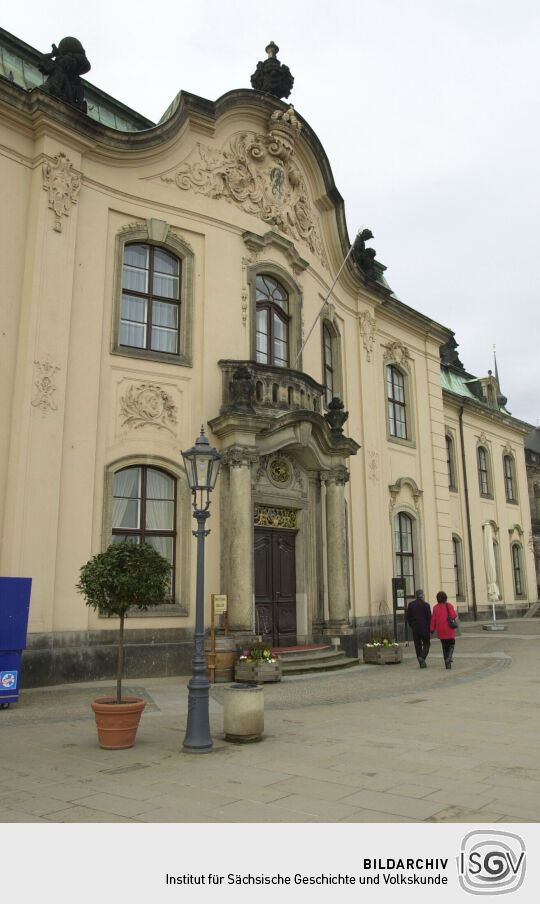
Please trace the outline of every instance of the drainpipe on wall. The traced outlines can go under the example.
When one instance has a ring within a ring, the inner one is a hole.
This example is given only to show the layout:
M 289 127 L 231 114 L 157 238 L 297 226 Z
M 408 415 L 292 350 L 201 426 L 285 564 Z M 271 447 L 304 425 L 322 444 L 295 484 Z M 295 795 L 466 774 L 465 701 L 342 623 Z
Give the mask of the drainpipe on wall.
M 475 575 L 473 551 L 469 499 L 465 452 L 463 426 L 463 415 L 464 407 L 462 406 L 459 412 L 459 422 L 462 463 L 464 486 L 468 540 L 470 562 L 471 574 L 471 587 L 473 607 L 473 616 L 475 621 L 478 619 L 475 583 Z

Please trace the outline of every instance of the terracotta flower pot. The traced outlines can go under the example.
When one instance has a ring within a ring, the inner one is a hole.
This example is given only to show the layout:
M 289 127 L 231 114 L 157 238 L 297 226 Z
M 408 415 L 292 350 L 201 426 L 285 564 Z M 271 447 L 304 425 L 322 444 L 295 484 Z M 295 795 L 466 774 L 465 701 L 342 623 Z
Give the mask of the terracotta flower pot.
M 115 697 L 103 697 L 90 702 L 95 716 L 99 745 L 105 749 L 125 749 L 133 746 L 142 711 L 146 705 L 146 701 L 137 697 L 128 697 L 122 698 L 122 703 L 118 704 Z

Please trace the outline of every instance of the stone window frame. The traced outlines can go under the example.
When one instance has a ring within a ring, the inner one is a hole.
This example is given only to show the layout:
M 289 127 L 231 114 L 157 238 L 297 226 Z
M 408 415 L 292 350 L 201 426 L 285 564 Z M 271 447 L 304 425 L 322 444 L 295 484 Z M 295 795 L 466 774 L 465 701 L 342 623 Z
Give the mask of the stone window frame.
M 111 340 L 111 354 L 140 359 L 164 362 L 179 366 L 192 366 L 194 281 L 194 253 L 187 243 L 171 231 L 171 227 L 165 221 L 150 220 L 145 223 L 123 229 L 116 234 L 114 273 Z M 180 320 L 178 353 L 173 353 L 120 345 L 120 323 L 121 319 L 124 249 L 127 244 L 143 244 L 161 248 L 176 257 L 180 263 Z
M 503 470 L 503 477 L 505 489 L 505 498 L 507 503 L 518 504 L 517 489 L 517 479 L 514 454 L 507 451 L 505 451 L 502 456 Z M 508 492 L 508 481 L 510 481 L 512 492 L 510 496 Z M 506 469 L 506 463 L 508 462 L 510 474 L 507 474 Z
M 412 371 L 408 363 L 404 361 L 399 362 L 393 358 L 386 358 L 383 363 L 383 378 L 385 413 L 385 417 L 387 436 L 387 441 L 414 448 L 416 447 L 415 434 L 416 436 L 415 425 L 414 408 L 412 402 Z M 387 367 L 394 367 L 403 377 L 405 403 L 404 401 L 407 435 L 405 438 L 393 435 L 390 429 L 390 421 L 388 408 L 387 375 Z
M 131 454 L 115 459 L 106 465 L 104 473 L 102 521 L 102 551 L 106 549 L 112 541 L 113 493 L 114 489 L 114 475 L 125 468 L 146 466 L 160 470 L 175 479 L 176 487 L 176 504 L 175 521 L 176 531 L 175 554 L 175 577 L 174 600 L 173 604 L 164 604 L 143 612 L 138 611 L 131 617 L 140 617 L 185 616 L 189 615 L 191 528 L 191 506 L 192 498 L 184 468 L 171 459 L 157 455 L 144 455 Z
M 463 549 L 463 544 L 461 538 L 453 532 L 452 537 L 454 572 L 456 596 L 456 601 L 461 602 L 465 601 L 466 597 L 466 588 Z
M 486 499 L 493 499 L 493 480 L 491 460 L 491 454 L 487 444 L 483 442 L 479 441 L 476 447 L 476 463 L 480 496 Z M 484 453 L 486 467 L 481 469 L 480 455 L 481 451 Z M 486 476 L 486 489 L 484 492 L 481 474 L 485 472 Z
M 514 598 L 517 600 L 527 599 L 526 576 L 524 564 L 523 547 L 522 542 L 515 540 L 511 540 L 510 549 L 510 556 L 513 582 Z M 519 572 L 519 586 L 516 576 L 516 572 Z M 517 553 L 517 564 L 516 561 L 516 555 Z
M 289 366 L 281 368 L 285 370 L 293 368 L 293 364 L 302 346 L 302 314 L 303 294 L 301 288 L 286 270 L 276 263 L 269 261 L 258 261 L 247 269 L 247 283 L 249 288 L 251 320 L 250 339 L 250 358 L 256 363 L 256 277 L 267 275 L 281 284 L 288 294 L 289 306 Z M 302 371 L 302 355 L 293 369 Z
M 448 473 L 448 489 L 453 492 L 458 492 L 457 469 L 455 450 L 456 448 L 454 434 L 447 428 L 445 431 L 445 441 L 446 457 Z
M 410 600 L 414 598 L 414 592 L 417 587 L 423 586 L 423 565 L 421 535 L 422 526 L 419 513 L 407 505 L 403 504 L 398 506 L 392 510 L 391 524 L 392 540 L 392 576 L 399 577 L 396 566 L 397 560 L 397 554 L 395 542 L 395 528 L 396 520 L 401 515 L 405 515 L 411 520 L 413 555 L 413 561 L 414 581 L 416 586 L 413 590 L 413 594 L 405 597 Z
M 324 408 L 328 410 L 328 403 L 326 389 L 326 367 L 325 344 L 325 329 L 330 337 L 332 360 L 333 388 L 332 397 L 338 397 L 343 401 L 342 359 L 341 348 L 341 335 L 335 321 L 323 316 L 321 323 L 321 359 L 322 375 L 321 384 L 324 389 L 322 400 Z

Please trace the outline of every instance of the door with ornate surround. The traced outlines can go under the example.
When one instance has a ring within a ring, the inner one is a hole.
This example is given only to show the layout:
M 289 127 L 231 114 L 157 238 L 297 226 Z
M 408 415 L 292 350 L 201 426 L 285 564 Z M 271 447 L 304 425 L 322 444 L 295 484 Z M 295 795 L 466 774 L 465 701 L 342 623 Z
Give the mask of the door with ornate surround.
M 256 527 L 254 545 L 256 633 L 262 635 L 264 640 L 275 647 L 295 646 L 297 641 L 296 630 L 296 584 L 295 547 L 296 531 Z

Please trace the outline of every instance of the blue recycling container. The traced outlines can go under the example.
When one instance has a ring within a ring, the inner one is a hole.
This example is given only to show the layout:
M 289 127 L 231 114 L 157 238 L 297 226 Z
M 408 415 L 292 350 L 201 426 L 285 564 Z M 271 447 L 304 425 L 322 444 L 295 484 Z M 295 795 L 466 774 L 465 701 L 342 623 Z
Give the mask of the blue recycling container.
M 0 707 L 5 708 L 18 700 L 22 653 L 26 646 L 27 629 L 32 578 L 18 578 L 0 577 Z

